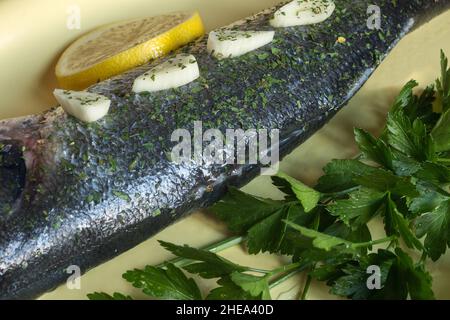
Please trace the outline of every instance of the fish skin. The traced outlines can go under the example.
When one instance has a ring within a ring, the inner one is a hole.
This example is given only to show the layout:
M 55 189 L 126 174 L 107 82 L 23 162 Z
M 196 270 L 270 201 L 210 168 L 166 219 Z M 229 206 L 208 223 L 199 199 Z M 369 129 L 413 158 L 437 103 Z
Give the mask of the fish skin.
M 405 34 L 450 6 L 450 0 L 427 1 L 423 0 L 373 1 L 379 5 L 383 14 L 382 26 L 384 34 L 366 29 L 368 1 L 336 0 L 336 10 L 330 19 L 317 25 L 277 29 L 274 43 L 238 58 L 216 61 L 205 52 L 206 37 L 180 50 L 196 56 L 202 75 L 201 79 L 181 88 L 150 94 L 132 94 L 131 89 L 134 78 L 162 60 L 156 61 L 95 85 L 89 90 L 108 96 L 112 101 L 109 115 L 94 124 L 84 124 L 67 115 L 59 108 L 40 115 L 0 121 L 0 143 L 10 146 L 1 153 L 2 157 L 14 160 L 0 166 L 0 201 L 11 206 L 12 211 L 0 213 L 0 299 L 24 299 L 33 298 L 65 281 L 69 275 L 65 271 L 69 265 L 78 265 L 83 272 L 133 247 L 193 210 L 211 205 L 225 193 L 227 185 L 241 186 L 259 173 L 260 167 L 255 165 L 213 166 L 189 164 L 176 165 L 168 160 L 167 153 L 175 143 L 170 143 L 170 135 L 176 128 L 188 128 L 192 133 L 192 121 L 202 120 L 205 128 L 264 128 L 281 130 L 280 156 L 286 155 L 320 128 L 354 95 L 386 55 Z M 278 6 L 235 25 L 242 30 L 273 30 L 267 23 Z M 336 44 L 337 36 L 346 36 L 346 44 Z M 5 188 L 4 181 L 13 182 L 14 188 Z M 24 146 L 23 160 L 16 154 Z M 273 46 L 279 49 L 279 55 L 272 52 Z

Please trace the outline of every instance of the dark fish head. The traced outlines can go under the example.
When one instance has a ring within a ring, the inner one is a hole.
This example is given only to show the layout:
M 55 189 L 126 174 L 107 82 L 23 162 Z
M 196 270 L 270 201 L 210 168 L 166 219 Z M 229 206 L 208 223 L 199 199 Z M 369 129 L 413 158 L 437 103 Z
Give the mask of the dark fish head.
M 20 207 L 20 199 L 26 184 L 27 166 L 31 169 L 34 159 L 32 150 L 37 141 L 36 137 L 37 127 L 37 117 L 24 117 L 20 118 L 0 121 L 0 217 L 0 221 L 4 220 L 16 210 Z
M 6 120 L 0 120 L 0 222 L 7 220 L 15 214 L 13 213 L 22 209 L 25 202 L 32 203 L 26 193 L 26 189 L 30 189 L 31 185 L 39 183 L 39 181 L 37 173 L 42 164 L 54 158 L 54 154 L 49 158 L 50 153 L 44 152 L 49 145 L 46 133 L 50 129 L 52 121 L 43 116 L 30 116 Z M 0 240 L 2 233 L 2 229 L 0 224 Z

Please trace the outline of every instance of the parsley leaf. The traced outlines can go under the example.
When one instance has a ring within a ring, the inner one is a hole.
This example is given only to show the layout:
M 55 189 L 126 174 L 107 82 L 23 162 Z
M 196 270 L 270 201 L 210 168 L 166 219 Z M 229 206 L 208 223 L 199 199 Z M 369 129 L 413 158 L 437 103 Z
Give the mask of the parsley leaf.
M 356 229 L 370 221 L 379 211 L 385 200 L 385 193 L 383 192 L 376 191 L 363 187 L 349 194 L 351 198 L 343 200 L 338 200 L 327 207 L 327 208 L 331 214 L 338 217 L 346 224 L 354 229 Z
M 124 279 L 133 284 L 134 287 L 142 289 L 143 292 L 149 296 L 161 299 L 188 300 L 201 300 L 202 298 L 199 288 L 192 278 L 187 278 L 185 274 L 178 268 L 172 264 L 166 263 L 165 265 L 167 269 L 150 266 L 146 266 L 143 270 L 139 269 L 131 270 L 122 275 Z
M 241 233 L 245 232 L 255 224 L 277 211 L 284 205 L 284 202 L 256 197 L 245 193 L 231 186 L 226 196 L 214 205 L 211 209 L 220 219 L 226 222 L 230 230 L 237 233 Z
M 229 228 L 233 231 L 247 234 L 247 244 L 249 253 L 254 254 L 261 252 L 269 252 L 274 253 L 280 251 L 283 253 L 291 253 L 290 245 L 285 241 L 286 226 L 281 220 L 295 220 L 307 215 L 299 204 L 293 204 L 280 201 L 275 201 L 267 199 L 263 199 L 246 194 L 236 189 L 231 189 L 232 191 L 221 201 L 212 207 L 212 211 L 222 220 L 227 224 Z M 314 218 L 311 215 L 309 219 Z
M 417 239 L 412 231 L 409 226 L 409 222 L 398 209 L 396 203 L 392 200 L 389 194 L 386 199 L 387 199 L 385 206 L 384 218 L 385 226 L 386 233 L 388 236 L 395 235 L 401 236 L 405 243 L 409 248 L 416 248 L 420 250 L 423 248 L 421 242 Z
M 401 110 L 397 112 L 389 112 L 387 123 L 388 135 L 388 141 L 391 146 L 396 149 L 418 161 L 433 160 L 434 158 L 434 145 L 425 125 L 419 118 L 412 121 Z
M 380 192 L 389 192 L 400 196 L 404 196 L 413 197 L 417 195 L 417 192 L 414 185 L 410 182 L 408 178 L 404 177 L 400 177 L 395 175 L 391 172 L 380 168 L 373 168 L 373 170 L 364 175 L 354 177 L 354 181 L 360 185 L 368 188 L 376 190 Z
M 426 126 L 428 131 L 430 131 L 439 119 L 439 114 L 434 112 L 433 111 L 433 104 L 435 100 L 435 91 L 433 85 L 429 85 L 424 89 L 422 93 L 416 101 L 413 108 L 408 108 L 410 109 L 406 111 L 411 120 L 412 119 L 418 118 L 422 120 Z
M 418 169 L 414 176 L 422 180 L 430 182 L 438 185 L 448 183 L 450 180 L 450 168 L 444 166 L 436 163 L 425 162 L 420 165 L 419 171 Z
M 290 186 L 293 192 L 297 198 L 303 206 L 305 210 L 305 212 L 309 212 L 316 207 L 320 199 L 321 194 L 313 189 L 307 186 L 301 182 L 281 172 L 276 176 L 286 181 Z
M 450 246 L 450 197 L 447 201 L 441 202 L 435 210 L 424 214 L 418 218 L 415 223 L 417 236 L 421 238 L 426 235 L 424 244 L 428 254 L 431 258 L 434 261 L 438 260 L 440 256 L 446 252 L 447 246 Z
M 450 151 L 450 109 L 448 109 L 441 117 L 433 129 L 431 133 L 435 144 L 436 151 L 439 152 Z
M 432 279 L 431 275 L 427 272 L 422 264 L 418 264 L 413 267 L 414 268 L 410 267 L 409 272 L 408 286 L 410 297 L 411 299 L 420 300 L 434 300 L 435 298 L 434 294 L 432 290 Z M 403 253 L 405 257 L 404 259 L 408 259 L 411 267 L 412 264 L 412 259 L 405 253 Z
M 358 186 L 358 182 L 355 182 L 355 178 L 359 176 L 363 176 L 374 172 L 376 169 L 357 160 L 334 160 L 326 165 L 324 169 L 325 174 L 320 178 L 316 189 L 324 193 L 341 192 Z
M 431 288 L 432 284 L 430 275 L 424 269 L 422 265 L 414 265 L 413 261 L 405 252 L 400 249 L 396 249 L 395 252 L 384 250 L 379 250 L 366 256 L 361 256 L 354 260 L 342 261 L 336 266 L 331 268 L 324 265 L 315 270 L 311 275 L 318 280 L 325 281 L 331 286 L 330 293 L 340 296 L 355 299 L 397 299 L 395 300 L 405 299 L 409 296 L 413 299 L 434 299 L 434 295 Z M 374 267 L 379 269 L 379 275 L 369 271 L 369 267 Z M 376 287 L 377 283 L 370 281 L 378 277 L 380 287 Z M 369 288 L 368 284 L 374 285 Z M 374 274 L 375 278 L 371 279 Z
M 330 287 L 331 285 L 330 293 L 340 296 L 357 300 L 368 299 L 374 299 L 378 288 L 370 289 L 369 288 L 368 284 L 375 285 L 369 277 L 373 274 L 368 272 L 370 266 L 375 266 L 379 268 L 380 274 L 377 274 L 379 283 L 381 286 L 378 290 L 385 285 L 390 269 L 396 258 L 390 251 L 384 250 L 380 250 L 376 253 L 372 253 L 367 256 L 363 256 L 358 260 L 349 261 L 345 264 L 342 265 L 332 273 L 327 275 L 328 277 L 333 276 L 328 280 Z M 320 276 L 320 270 L 314 274 L 315 277 Z
M 272 184 L 280 190 L 284 195 L 284 200 L 287 201 L 296 201 L 297 199 L 296 195 L 295 194 L 292 190 L 290 183 L 286 181 L 286 180 L 275 175 L 276 176 L 271 176 Z
M 411 196 L 415 196 L 417 193 L 413 184 L 405 178 L 397 176 L 391 172 L 380 168 L 376 168 L 363 163 L 357 160 L 334 160 L 324 168 L 325 175 L 320 178 L 316 189 L 326 193 L 333 192 L 351 191 L 357 187 L 362 186 L 383 192 L 388 191 L 397 194 Z
M 236 284 L 228 277 L 223 277 L 217 281 L 219 287 L 212 289 L 206 299 L 209 300 L 256 300 L 259 298 L 253 296 L 248 292 L 244 291 L 241 287 Z
M 383 166 L 388 169 L 392 169 L 393 167 L 392 160 L 393 162 L 393 157 L 391 152 L 386 143 L 381 139 L 377 139 L 367 132 L 361 129 L 354 128 L 355 139 L 361 152 L 362 152 L 365 158 L 373 161 Z
M 420 195 L 412 199 L 409 203 L 409 207 L 410 211 L 416 214 L 420 214 L 428 212 L 433 211 L 443 202 L 450 199 L 450 195 L 443 190 L 438 187 L 434 184 L 426 181 L 417 181 L 416 187 Z
M 289 221 L 285 221 L 285 223 L 305 236 L 313 239 L 312 243 L 316 248 L 321 249 L 326 251 L 330 251 L 335 248 L 339 247 L 347 249 L 353 249 L 354 244 L 344 239 L 329 235 L 312 229 L 306 228 L 297 224 L 293 223 Z
M 360 243 L 364 242 L 364 243 L 372 241 L 371 233 L 367 225 L 362 225 L 358 228 L 352 228 L 341 222 L 335 221 L 333 224 L 323 230 L 323 232 L 329 235 L 337 237 L 344 239 L 353 243 Z M 372 249 L 371 245 L 366 247 L 361 247 L 361 252 L 366 254 L 367 249 Z
M 87 297 L 91 300 L 132 300 L 132 298 L 130 296 L 115 292 L 112 296 L 106 293 L 102 292 L 95 292 L 87 295 Z
M 174 255 L 195 261 L 202 261 L 185 266 L 184 269 L 191 273 L 199 274 L 202 278 L 215 278 L 230 274 L 235 271 L 246 271 L 247 268 L 233 263 L 226 259 L 216 254 L 211 252 L 190 247 L 186 245 L 180 246 L 168 242 L 160 241 L 158 242 L 167 250 L 173 253 Z
M 399 151 L 391 148 L 391 152 L 394 158 L 393 163 L 392 161 L 394 171 L 396 175 L 406 177 L 413 175 L 420 169 L 421 164 L 420 162 L 405 155 Z
M 437 110 L 435 111 L 442 112 L 447 112 L 450 108 L 450 70 L 448 67 L 448 60 L 443 51 L 441 49 L 441 78 L 436 80 L 437 96 Z
M 432 279 L 428 272 L 424 270 L 423 266 L 414 264 L 410 256 L 399 248 L 395 249 L 396 258 L 389 271 L 384 287 L 376 293 L 375 298 L 378 299 L 394 300 L 407 299 L 408 295 L 413 299 L 434 299 L 434 295 L 432 289 Z
M 254 297 L 261 297 L 262 300 L 271 300 L 270 292 L 269 288 L 268 277 L 266 276 L 261 277 L 243 273 L 235 272 L 231 274 L 231 280 L 237 285 Z
M 249 254 L 256 254 L 261 251 L 264 252 L 277 252 L 283 243 L 286 232 L 286 225 L 281 221 L 286 219 L 290 220 L 294 219 L 300 215 L 304 214 L 304 213 L 301 207 L 297 205 L 290 206 L 286 206 L 282 207 L 268 217 L 256 224 L 248 230 L 247 243 Z
M 405 85 L 396 99 L 392 108 L 390 112 L 395 113 L 401 110 L 408 118 L 413 120 L 418 118 L 426 122 L 436 122 L 436 115 L 433 111 L 432 105 L 435 99 L 435 91 L 433 85 L 427 86 L 419 96 L 420 97 L 415 96 L 412 90 L 418 86 L 418 84 L 415 80 L 411 80 Z
M 413 89 L 417 87 L 418 86 L 418 82 L 414 80 L 410 80 L 402 89 L 396 99 L 391 109 L 391 112 L 397 112 L 397 111 L 405 108 L 413 104 L 414 102 L 414 98 Z

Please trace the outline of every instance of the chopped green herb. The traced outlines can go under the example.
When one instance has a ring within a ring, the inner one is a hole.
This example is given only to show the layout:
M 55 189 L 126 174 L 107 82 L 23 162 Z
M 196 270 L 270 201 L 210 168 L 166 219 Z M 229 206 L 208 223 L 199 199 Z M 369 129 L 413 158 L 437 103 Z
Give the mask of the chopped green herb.
M 127 194 L 123 192 L 119 191 L 113 191 L 113 194 L 117 197 L 128 202 L 132 201 L 131 200 L 130 196 Z

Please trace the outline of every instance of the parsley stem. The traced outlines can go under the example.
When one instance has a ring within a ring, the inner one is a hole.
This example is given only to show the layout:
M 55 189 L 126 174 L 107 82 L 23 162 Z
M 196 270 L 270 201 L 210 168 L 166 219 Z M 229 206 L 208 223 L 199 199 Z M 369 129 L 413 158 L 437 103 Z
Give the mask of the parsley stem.
M 309 272 L 315 271 L 314 270 L 317 264 L 313 264 L 310 269 L 310 270 L 307 275 L 307 277 L 300 299 L 302 300 L 306 300 L 307 295 L 311 285 L 312 279 L 312 278 Z M 314 230 L 319 230 L 320 222 L 320 214 L 317 214 L 314 220 L 313 227 Z
M 421 257 L 419 263 L 422 264 L 426 263 L 426 261 L 428 257 L 427 253 L 425 252 L 423 252 Z
M 269 282 L 269 288 L 271 289 L 283 283 L 295 275 L 302 271 L 302 270 L 300 267 L 299 269 L 295 269 L 290 271 L 275 279 Z
M 450 159 L 446 158 L 438 158 L 437 161 L 443 163 L 450 163 Z
M 387 237 L 380 239 L 372 241 L 360 243 L 357 243 L 353 244 L 353 248 L 356 248 L 367 247 L 371 246 L 388 242 L 395 240 L 398 237 L 394 236 L 389 236 L 391 237 Z
M 312 276 L 308 274 L 307 277 L 304 288 L 301 294 L 300 300 L 306 300 L 308 292 L 310 288 L 312 281 Z
M 248 271 L 260 273 L 267 274 L 268 274 L 272 272 L 269 270 L 261 269 L 250 267 L 248 267 Z
M 269 272 L 271 276 L 276 275 L 282 273 L 284 273 L 298 268 L 303 264 L 300 262 L 295 262 L 297 263 L 293 263 L 277 268 L 274 269 Z
M 229 238 L 208 246 L 203 249 L 204 250 L 209 251 L 215 253 L 220 252 L 241 243 L 245 240 L 245 237 L 241 236 L 234 236 Z
M 228 238 L 212 244 L 205 247 L 201 248 L 201 250 L 209 251 L 215 253 L 217 253 L 225 250 L 241 243 L 245 240 L 245 237 L 239 236 L 235 236 Z M 167 262 L 173 264 L 178 267 L 182 267 L 192 263 L 192 260 L 184 258 L 178 257 Z M 162 268 L 164 267 L 166 262 L 155 266 L 158 267 Z

